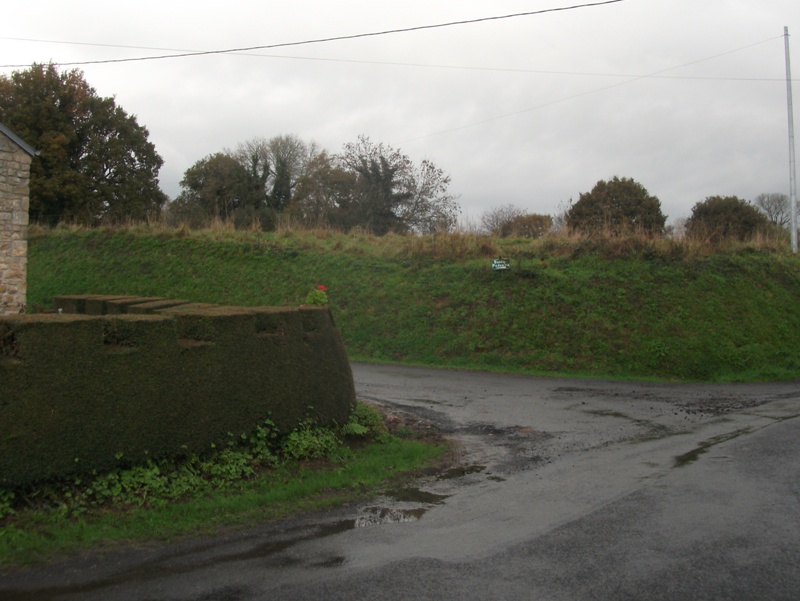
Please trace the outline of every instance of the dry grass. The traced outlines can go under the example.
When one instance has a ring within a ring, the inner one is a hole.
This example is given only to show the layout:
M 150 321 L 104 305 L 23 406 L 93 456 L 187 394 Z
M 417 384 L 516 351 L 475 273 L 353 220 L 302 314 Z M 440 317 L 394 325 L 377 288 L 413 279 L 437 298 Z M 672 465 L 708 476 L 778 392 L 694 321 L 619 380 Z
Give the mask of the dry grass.
M 540 238 L 500 238 L 488 236 L 473 229 L 427 235 L 407 234 L 392 234 L 377 236 L 362 228 L 355 228 L 345 233 L 324 225 L 309 227 L 290 216 L 280 216 L 274 232 L 263 232 L 256 220 L 248 227 L 235 227 L 233 220 L 214 219 L 207 227 L 191 228 L 185 223 L 169 224 L 163 219 L 105 225 L 93 228 L 73 223 L 60 223 L 53 228 L 39 224 L 31 224 L 28 235 L 35 237 L 52 233 L 72 234 L 91 231 L 180 238 L 186 237 L 218 241 L 243 241 L 309 249 L 320 248 L 354 254 L 387 258 L 449 260 L 460 261 L 500 256 L 511 258 L 541 256 L 566 256 L 591 252 L 610 258 L 639 257 L 678 260 L 699 258 L 721 252 L 735 252 L 747 249 L 777 254 L 790 253 L 788 233 L 774 230 L 759 233 L 749 240 L 744 241 L 712 235 L 675 237 L 654 235 L 641 231 L 633 231 L 621 234 L 610 231 L 588 234 L 563 229 Z

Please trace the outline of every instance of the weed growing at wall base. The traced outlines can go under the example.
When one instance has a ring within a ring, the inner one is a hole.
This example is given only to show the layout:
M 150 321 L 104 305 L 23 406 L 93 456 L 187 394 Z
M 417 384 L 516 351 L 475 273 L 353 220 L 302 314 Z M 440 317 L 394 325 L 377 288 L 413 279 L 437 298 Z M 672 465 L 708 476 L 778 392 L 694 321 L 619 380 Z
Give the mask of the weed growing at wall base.
M 228 446 L 200 458 L 191 456 L 180 462 L 152 462 L 98 476 L 90 480 L 53 483 L 24 491 L 0 491 L 0 565 L 18 565 L 43 561 L 52 555 L 72 552 L 99 544 L 137 540 L 164 539 L 182 535 L 213 532 L 219 526 L 257 523 L 303 510 L 325 507 L 374 493 L 381 483 L 403 472 L 411 470 L 441 455 L 444 447 L 412 440 L 398 440 L 387 435 L 381 415 L 360 402 L 344 427 L 323 428 L 308 421 L 292 432 L 280 437 L 269 420 L 249 435 L 231 436 Z

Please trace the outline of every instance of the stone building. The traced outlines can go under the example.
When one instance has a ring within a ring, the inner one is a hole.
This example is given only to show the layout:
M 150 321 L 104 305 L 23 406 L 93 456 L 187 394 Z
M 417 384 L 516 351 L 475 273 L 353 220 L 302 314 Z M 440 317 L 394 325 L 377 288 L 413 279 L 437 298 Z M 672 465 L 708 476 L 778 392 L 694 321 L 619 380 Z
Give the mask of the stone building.
M 0 315 L 19 313 L 25 310 L 27 286 L 27 240 L 29 201 L 29 181 L 31 160 L 38 153 L 0 122 Z

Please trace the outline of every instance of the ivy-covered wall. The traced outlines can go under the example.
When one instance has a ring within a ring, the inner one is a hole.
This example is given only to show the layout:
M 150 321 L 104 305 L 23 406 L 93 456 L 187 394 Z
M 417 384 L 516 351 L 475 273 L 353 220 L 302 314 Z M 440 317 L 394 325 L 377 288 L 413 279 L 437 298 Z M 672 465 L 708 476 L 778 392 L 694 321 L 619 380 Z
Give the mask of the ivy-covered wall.
M 0 317 L 0 486 L 14 486 L 146 460 L 150 457 L 200 452 L 252 429 L 267 416 L 283 431 L 289 431 L 309 415 L 323 422 L 345 422 L 355 402 L 354 381 L 343 343 L 327 307 L 275 308 L 226 307 L 164 300 L 124 297 L 67 296 L 55 299 L 60 313 Z

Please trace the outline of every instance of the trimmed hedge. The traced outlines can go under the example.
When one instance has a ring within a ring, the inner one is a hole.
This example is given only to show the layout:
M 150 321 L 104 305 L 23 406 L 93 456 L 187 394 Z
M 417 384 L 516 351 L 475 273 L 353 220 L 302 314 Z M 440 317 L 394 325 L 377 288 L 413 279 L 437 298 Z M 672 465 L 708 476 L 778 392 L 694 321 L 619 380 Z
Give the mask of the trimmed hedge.
M 141 462 L 148 458 L 201 452 L 251 430 L 269 416 L 284 433 L 293 429 L 302 420 L 311 416 L 323 422 L 346 421 L 356 401 L 352 373 L 342 341 L 327 307 L 274 308 L 225 307 L 129 297 L 69 296 L 55 299 L 61 314 L 21 315 L 0 318 L 0 485 L 10 487 Z

